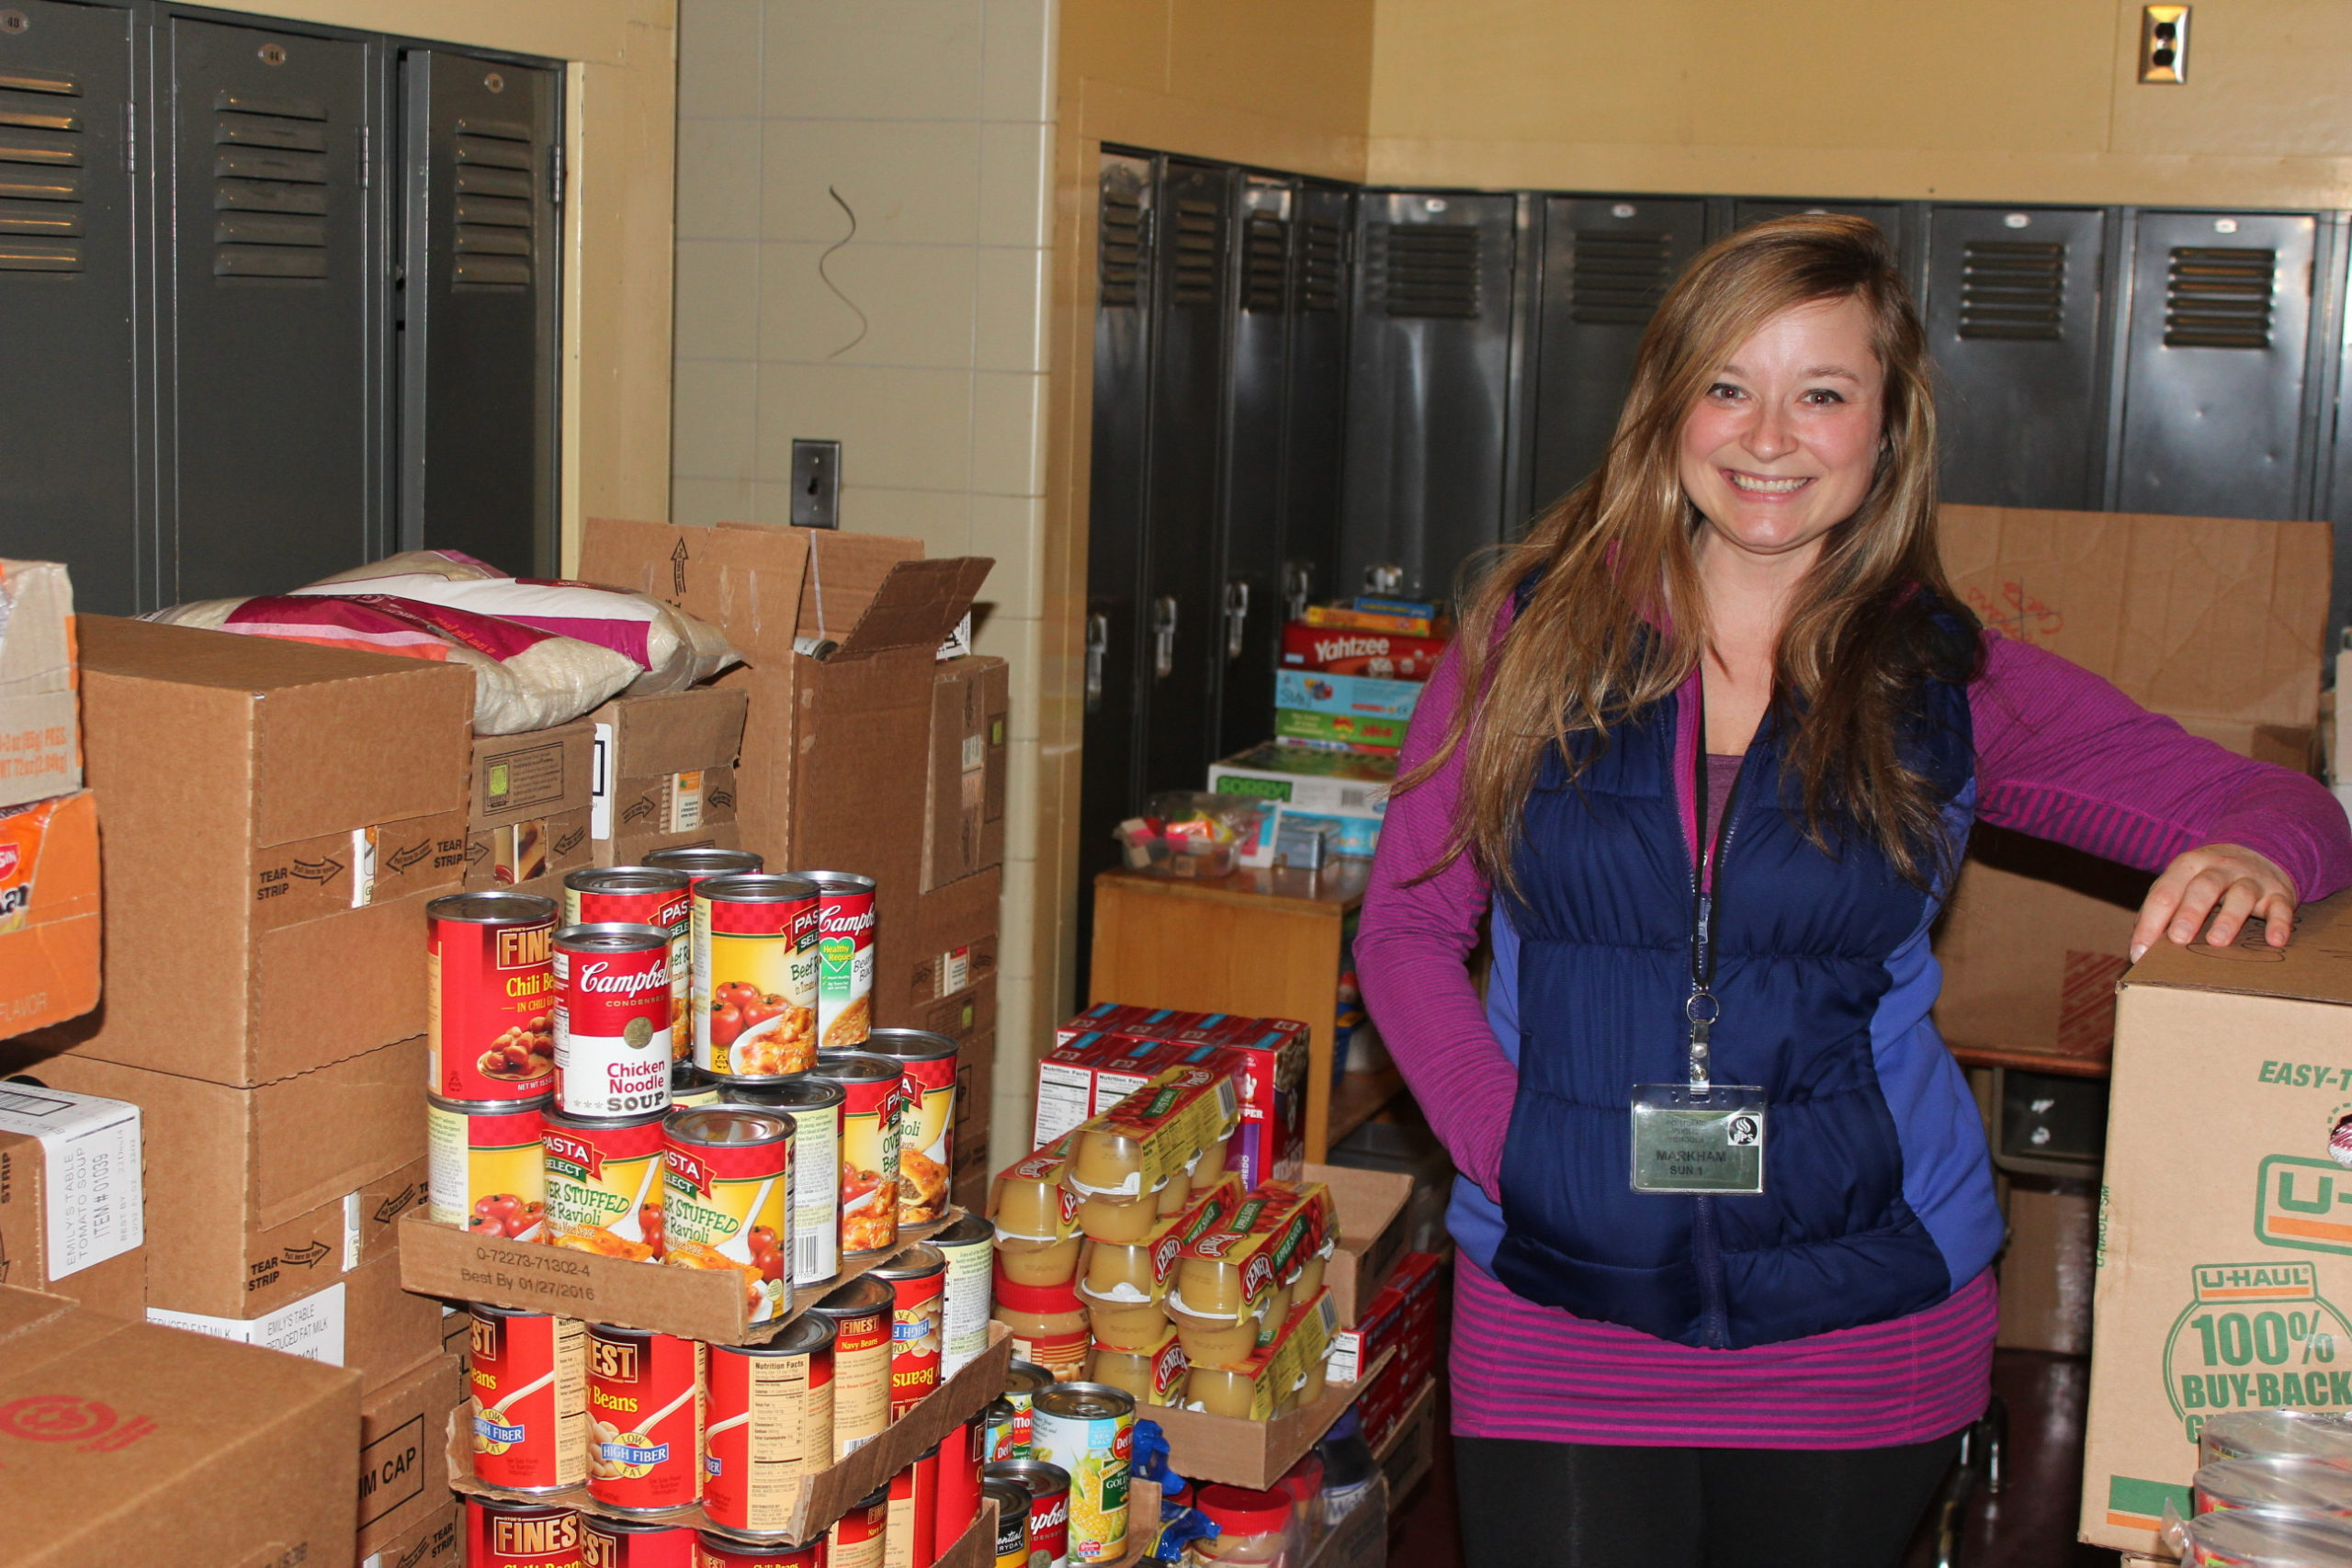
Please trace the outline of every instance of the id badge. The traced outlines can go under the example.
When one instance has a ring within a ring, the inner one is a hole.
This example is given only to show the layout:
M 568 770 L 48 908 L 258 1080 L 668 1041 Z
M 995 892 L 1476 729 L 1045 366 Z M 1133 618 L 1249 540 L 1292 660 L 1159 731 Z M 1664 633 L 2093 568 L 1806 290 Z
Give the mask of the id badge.
M 1761 1088 L 1722 1084 L 1698 1089 L 1687 1084 L 1636 1085 L 1631 1104 L 1632 1187 L 1636 1192 L 1687 1194 L 1760 1194 L 1763 1190 L 1767 1102 Z

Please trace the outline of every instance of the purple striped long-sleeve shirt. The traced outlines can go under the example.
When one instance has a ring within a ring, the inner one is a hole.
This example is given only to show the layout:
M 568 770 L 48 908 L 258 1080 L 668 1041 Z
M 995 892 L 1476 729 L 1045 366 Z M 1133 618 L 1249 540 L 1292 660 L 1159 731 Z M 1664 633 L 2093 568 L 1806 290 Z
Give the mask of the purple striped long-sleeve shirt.
M 1520 1299 L 1464 1254 L 1460 1260 L 1452 1363 L 1455 1430 L 1463 1435 L 1597 1443 L 1810 1448 L 1876 1447 L 1937 1438 L 1974 1418 L 1985 1402 L 1997 1305 L 1989 1270 L 1937 1305 L 1898 1320 L 1736 1351 L 1686 1347 Z M 1980 819 L 2153 871 L 2199 844 L 2233 841 L 2277 862 L 2306 901 L 2352 885 L 2352 833 L 2336 801 L 2312 779 L 2241 758 L 2139 706 L 2107 682 L 2046 651 L 1988 633 L 1986 670 L 1972 690 Z M 1461 1171 L 1494 1200 L 1518 1075 L 1466 971 L 1491 889 L 1465 858 L 1415 884 L 1443 851 L 1461 788 L 1459 756 L 1426 783 L 1390 802 L 1353 952 L 1367 1003 L 1406 1080 Z M 1458 665 L 1449 657 L 1430 682 L 1403 750 L 1407 768 L 1433 751 L 1461 695 Z

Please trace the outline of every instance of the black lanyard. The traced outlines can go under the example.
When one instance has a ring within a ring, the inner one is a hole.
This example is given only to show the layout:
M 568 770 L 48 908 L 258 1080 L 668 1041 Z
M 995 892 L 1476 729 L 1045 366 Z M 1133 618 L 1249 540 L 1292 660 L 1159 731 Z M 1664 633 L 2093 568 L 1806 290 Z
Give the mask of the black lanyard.
M 1711 988 L 1715 964 L 1714 926 L 1724 849 L 1729 840 L 1739 785 L 1737 773 L 1726 796 L 1723 818 L 1711 851 L 1708 837 L 1708 809 L 1712 781 L 1702 686 L 1698 705 L 1693 785 L 1696 830 L 1691 880 L 1690 960 L 1691 988 L 1685 1008 L 1689 1029 L 1689 1084 L 1693 1090 L 1705 1091 L 1711 1085 L 1711 1030 L 1720 1018 L 1722 1006 Z

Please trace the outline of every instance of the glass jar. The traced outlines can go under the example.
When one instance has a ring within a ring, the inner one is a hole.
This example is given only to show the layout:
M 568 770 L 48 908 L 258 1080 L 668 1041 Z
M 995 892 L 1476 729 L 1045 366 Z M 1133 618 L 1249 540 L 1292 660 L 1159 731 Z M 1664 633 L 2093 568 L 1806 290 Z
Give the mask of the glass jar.
M 1235 1568 L 1283 1568 L 1296 1559 L 1297 1540 L 1293 1500 L 1284 1491 L 1255 1491 L 1220 1483 L 1199 1488 L 1193 1506 L 1219 1528 L 1219 1533 L 1194 1544 L 1203 1562 L 1231 1565 Z
M 1000 1269 L 996 1279 L 992 1319 L 1005 1325 L 1012 1336 L 1013 1359 L 1044 1367 L 1057 1381 L 1081 1380 L 1091 1342 L 1088 1314 L 1072 1288 L 1022 1285 L 1007 1280 Z

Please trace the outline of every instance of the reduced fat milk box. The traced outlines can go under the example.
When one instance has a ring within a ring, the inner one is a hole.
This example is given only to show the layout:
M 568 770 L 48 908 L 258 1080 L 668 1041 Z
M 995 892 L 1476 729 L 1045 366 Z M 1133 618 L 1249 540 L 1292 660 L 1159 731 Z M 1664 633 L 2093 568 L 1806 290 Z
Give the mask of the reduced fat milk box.
M 2119 992 L 2112 1091 L 2098 1247 L 2081 1538 L 2118 1551 L 2149 1552 L 2166 1500 L 2186 1515 L 2199 1430 L 2211 1417 L 2257 1408 L 2352 1413 L 2352 893 L 2302 909 L 2293 944 L 2282 952 L 2263 945 L 2259 931 L 2228 950 L 2161 943 L 2126 975 Z

